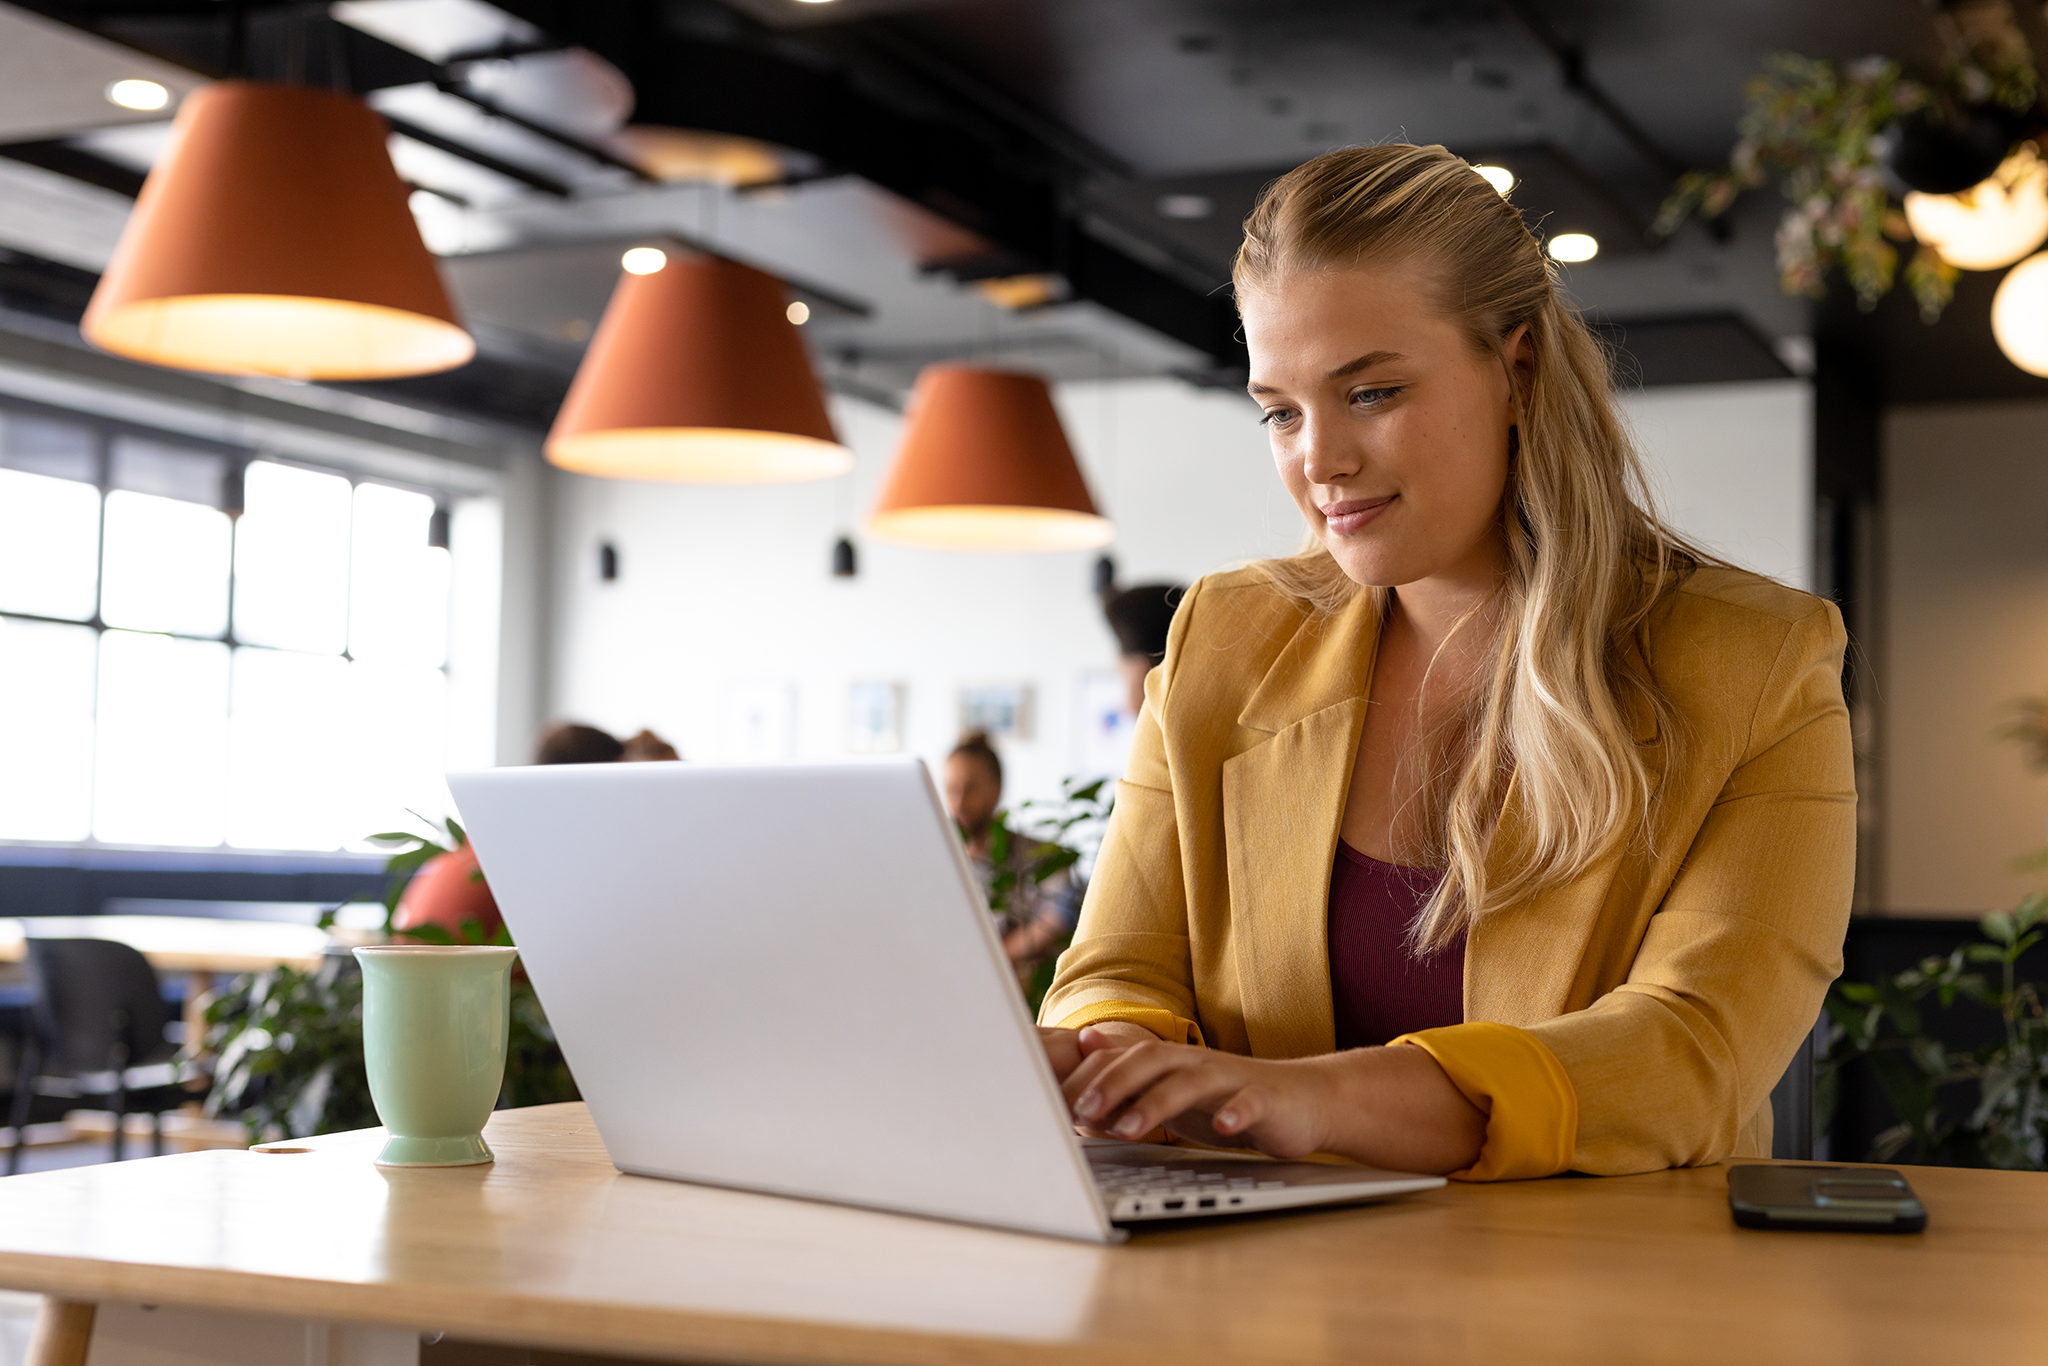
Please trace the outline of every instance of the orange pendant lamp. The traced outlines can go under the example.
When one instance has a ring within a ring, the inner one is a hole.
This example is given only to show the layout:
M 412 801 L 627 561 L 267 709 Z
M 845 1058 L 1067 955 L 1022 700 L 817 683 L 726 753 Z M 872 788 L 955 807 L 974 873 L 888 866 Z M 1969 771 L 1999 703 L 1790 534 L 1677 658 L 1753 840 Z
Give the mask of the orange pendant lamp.
M 179 369 L 303 379 L 361 380 L 427 373 L 460 366 L 475 354 L 408 207 L 408 191 L 390 162 L 385 121 L 358 99 L 326 90 L 233 80 L 202 87 L 183 100 L 172 145 L 150 174 L 80 325 L 86 340 L 114 354 Z
M 838 441 L 778 280 L 725 259 L 654 253 L 662 258 L 653 270 L 623 273 L 545 444 L 548 460 L 569 471 L 612 478 L 715 484 L 790 483 L 834 477 L 853 468 L 853 454 Z
M 1114 538 L 1114 524 L 1098 513 L 1059 420 L 1046 381 L 1032 375 L 961 365 L 932 365 L 919 376 L 898 456 L 865 529 L 878 539 L 927 548 L 997 552 L 1082 550 L 1106 545 Z

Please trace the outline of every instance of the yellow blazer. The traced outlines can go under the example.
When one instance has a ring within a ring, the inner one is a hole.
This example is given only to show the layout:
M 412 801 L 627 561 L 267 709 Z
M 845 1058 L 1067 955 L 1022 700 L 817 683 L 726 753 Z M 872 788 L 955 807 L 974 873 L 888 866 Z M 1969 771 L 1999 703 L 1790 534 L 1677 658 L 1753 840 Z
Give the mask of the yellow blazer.
M 1846 637 L 1833 605 L 1739 570 L 1701 569 L 1663 599 L 1645 627 L 1645 655 L 1684 732 L 1676 747 L 1641 707 L 1635 735 L 1658 787 L 1648 833 L 1575 879 L 1523 903 L 1484 911 L 1469 930 L 1464 969 L 1464 1024 L 1412 1036 L 1489 1115 L 1487 1146 L 1470 1179 L 1580 1171 L 1614 1175 L 1770 1153 L 1770 1094 L 1839 972 L 1854 872 L 1855 796 L 1849 723 L 1839 681 Z M 1076 935 L 1040 1014 L 1050 1024 L 1133 1019 L 1161 1033 L 1256 1057 L 1289 1058 L 1331 1052 L 1335 1037 L 1325 928 L 1332 861 L 1366 711 L 1379 625 L 1363 597 L 1338 615 L 1319 617 L 1250 568 L 1198 581 L 1177 611 L 1164 664 L 1148 679 L 1146 705 Z M 1513 858 L 1524 826 L 1512 781 L 1488 861 Z

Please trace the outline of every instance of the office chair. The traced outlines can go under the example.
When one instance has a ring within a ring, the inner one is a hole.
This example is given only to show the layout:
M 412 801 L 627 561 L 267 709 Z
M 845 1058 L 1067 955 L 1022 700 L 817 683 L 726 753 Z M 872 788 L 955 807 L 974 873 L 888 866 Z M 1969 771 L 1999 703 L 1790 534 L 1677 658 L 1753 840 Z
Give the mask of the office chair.
M 175 1108 L 185 1097 L 172 1089 L 180 1078 L 175 1046 L 164 1035 L 171 1018 L 155 974 L 143 955 L 128 945 L 103 939 L 29 939 L 27 943 L 29 977 L 36 994 L 16 1080 L 11 1120 L 16 1140 L 8 1155 L 7 1175 L 18 1172 L 32 1100 L 36 1094 L 68 1098 L 105 1097 L 115 1114 L 112 1160 L 122 1160 L 125 1116 L 134 1109 L 152 1115 L 154 1153 L 162 1154 L 161 1111 Z
M 1772 1159 L 1812 1160 L 1815 1153 L 1814 1106 L 1816 1064 L 1825 1044 L 1825 1018 L 1824 1014 L 1801 1042 L 1785 1072 L 1770 1094 L 1773 1122 Z

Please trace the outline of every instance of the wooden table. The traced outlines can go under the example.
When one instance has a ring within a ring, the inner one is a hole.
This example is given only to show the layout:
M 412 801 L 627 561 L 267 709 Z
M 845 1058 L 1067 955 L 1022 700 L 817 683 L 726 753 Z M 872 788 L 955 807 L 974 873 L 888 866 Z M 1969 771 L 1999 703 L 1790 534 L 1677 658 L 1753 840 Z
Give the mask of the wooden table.
M 120 1345 L 148 1331 L 134 1306 L 386 1327 L 381 1354 L 355 1347 L 328 1360 L 418 1362 L 416 1330 L 479 1342 L 670 1360 L 867 1363 L 1571 1363 L 1850 1363 L 2039 1360 L 2048 1345 L 2048 1175 L 1920 1168 L 1909 1173 L 1931 1211 L 1931 1230 L 1918 1236 L 1751 1232 L 1729 1222 L 1722 1169 L 1449 1188 L 1385 1204 L 1152 1229 L 1113 1249 L 621 1175 L 611 1168 L 581 1105 L 499 1113 L 488 1130 L 495 1167 L 383 1171 L 372 1166 L 377 1130 L 259 1151 L 198 1153 L 0 1180 L 0 1284 L 79 1302 L 106 1302 L 91 1366 L 134 1366 Z M 261 1335 L 203 1331 L 203 1318 L 181 1330 L 215 1343 L 208 1359 L 243 1366 L 288 1366 L 222 1346 Z
M 173 916 L 102 915 L 96 916 L 0 919 L 0 962 L 20 962 L 26 955 L 26 938 L 86 938 L 114 940 L 135 947 L 160 972 L 184 974 L 188 979 L 184 1015 L 188 1039 L 196 1039 L 204 1027 L 203 1010 L 214 975 L 261 971 L 283 965 L 309 969 L 319 963 L 329 943 L 329 933 L 313 926 L 286 922 Z

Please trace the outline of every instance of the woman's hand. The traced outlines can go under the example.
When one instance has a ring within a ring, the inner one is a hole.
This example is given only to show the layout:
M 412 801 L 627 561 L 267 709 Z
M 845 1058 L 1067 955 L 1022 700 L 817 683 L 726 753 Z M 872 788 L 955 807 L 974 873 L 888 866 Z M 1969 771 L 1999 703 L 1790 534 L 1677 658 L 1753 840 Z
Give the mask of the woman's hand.
M 1157 1036 L 1142 1026 L 1126 1022 L 1109 1022 L 1079 1030 L 1039 1027 L 1038 1034 L 1056 1078 L 1063 1083 L 1089 1053 L 1107 1048 L 1121 1047 L 1144 1041 L 1157 1041 Z
M 1297 1060 L 1260 1060 L 1198 1047 L 1164 1043 L 1147 1034 L 1145 1040 L 1128 1043 L 1099 1034 L 1105 1026 L 1082 1030 L 1074 1042 L 1080 1060 L 1063 1075 L 1063 1090 L 1078 1122 L 1118 1138 L 1138 1138 L 1159 1125 L 1181 1137 L 1217 1146 L 1252 1146 L 1275 1157 L 1294 1158 L 1322 1151 L 1385 1168 L 1442 1173 L 1472 1166 L 1484 1142 L 1486 1116 L 1455 1088 L 1427 1052 L 1414 1047 L 1364 1049 Z

